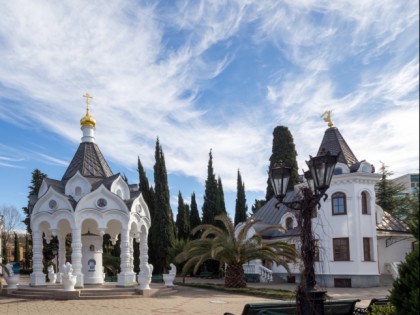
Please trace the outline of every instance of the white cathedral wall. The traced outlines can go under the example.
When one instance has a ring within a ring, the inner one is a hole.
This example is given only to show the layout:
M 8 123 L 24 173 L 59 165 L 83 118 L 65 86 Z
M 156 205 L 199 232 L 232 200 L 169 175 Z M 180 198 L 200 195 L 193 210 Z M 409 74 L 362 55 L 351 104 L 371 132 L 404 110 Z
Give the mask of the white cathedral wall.
M 362 215 L 361 208 L 361 191 L 368 191 L 372 198 L 370 198 L 370 209 L 374 209 L 374 192 L 373 188 L 377 178 L 377 174 L 359 173 L 349 173 L 351 174 L 334 175 L 331 186 L 327 193 L 329 197 L 325 202 L 321 202 L 322 209 L 318 211 L 318 218 L 313 219 L 313 225 L 315 237 L 320 240 L 320 248 L 321 263 L 317 263 L 317 274 L 323 274 L 344 275 L 353 274 L 368 275 L 378 275 L 377 259 L 376 228 L 374 210 L 368 215 Z M 350 261 L 334 261 L 333 250 L 333 238 L 349 238 L 350 256 Z M 332 215 L 331 196 L 336 192 L 342 192 L 346 194 L 347 211 L 347 215 Z M 372 240 L 371 245 L 373 260 L 368 262 L 363 262 L 363 237 L 368 237 Z
M 406 254 L 412 252 L 412 246 L 413 238 L 406 239 L 402 238 L 397 242 L 387 247 L 386 246 L 386 239 L 389 237 L 380 237 L 377 242 L 378 246 L 378 256 L 379 256 L 378 260 L 379 270 L 381 274 L 389 274 L 389 271 L 387 269 L 387 264 L 395 262 L 400 262 L 405 260 Z

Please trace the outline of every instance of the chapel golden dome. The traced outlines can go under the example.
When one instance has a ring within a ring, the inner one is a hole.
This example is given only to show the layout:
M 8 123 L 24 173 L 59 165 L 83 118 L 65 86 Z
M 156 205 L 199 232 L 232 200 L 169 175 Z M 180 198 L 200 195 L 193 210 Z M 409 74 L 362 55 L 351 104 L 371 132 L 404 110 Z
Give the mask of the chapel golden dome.
M 82 96 L 86 98 L 86 115 L 83 117 L 82 117 L 80 121 L 81 127 L 85 127 L 87 126 L 91 127 L 95 127 L 96 123 L 96 120 L 90 115 L 89 108 L 90 102 L 89 104 L 89 99 L 93 97 L 88 94 L 87 92 L 86 94 Z

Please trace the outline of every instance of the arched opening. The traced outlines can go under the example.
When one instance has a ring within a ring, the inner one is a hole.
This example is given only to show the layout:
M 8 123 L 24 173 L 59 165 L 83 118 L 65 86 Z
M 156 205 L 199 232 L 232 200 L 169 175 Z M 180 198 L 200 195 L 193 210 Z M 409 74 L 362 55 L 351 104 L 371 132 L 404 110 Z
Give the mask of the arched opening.
M 332 215 L 345 215 L 347 214 L 346 203 L 346 195 L 342 192 L 337 192 L 332 195 Z
M 369 198 L 370 200 L 368 193 L 365 191 L 364 190 L 361 194 L 361 202 L 362 214 L 368 215 L 369 213 L 370 215 L 370 210 L 369 203 L 370 205 Z

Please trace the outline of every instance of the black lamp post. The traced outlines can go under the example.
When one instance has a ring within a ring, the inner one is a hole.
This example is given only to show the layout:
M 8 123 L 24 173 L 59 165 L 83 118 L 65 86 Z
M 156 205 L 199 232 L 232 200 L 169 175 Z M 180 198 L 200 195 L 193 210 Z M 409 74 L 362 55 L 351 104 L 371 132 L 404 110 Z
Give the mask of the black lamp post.
M 299 314 L 306 315 L 323 315 L 324 311 L 325 291 L 321 291 L 316 289 L 315 271 L 314 267 L 316 246 L 312 231 L 312 219 L 316 214 L 316 208 L 319 204 L 321 198 L 327 199 L 326 191 L 328 190 L 332 177 L 334 169 L 338 159 L 338 155 L 332 155 L 323 149 L 317 157 L 310 157 L 310 160 L 306 162 L 310 170 L 304 173 L 308 186 L 301 188 L 302 195 L 301 199 L 288 202 L 283 202 L 292 170 L 281 161 L 275 164 L 273 168 L 269 170 L 269 175 L 273 188 L 276 197 L 279 202 L 292 209 L 301 211 L 301 232 L 300 236 L 301 240 L 301 257 L 303 262 L 304 268 L 301 281 L 297 293 L 297 299 Z

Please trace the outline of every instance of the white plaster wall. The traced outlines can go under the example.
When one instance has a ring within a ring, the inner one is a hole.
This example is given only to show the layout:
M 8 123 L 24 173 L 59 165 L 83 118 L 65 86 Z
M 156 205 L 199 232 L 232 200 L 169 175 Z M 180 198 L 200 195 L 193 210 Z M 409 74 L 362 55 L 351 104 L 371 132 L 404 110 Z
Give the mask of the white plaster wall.
M 386 268 L 386 264 L 394 262 L 398 262 L 408 253 L 412 251 L 412 244 L 413 238 L 403 240 L 402 237 L 400 241 L 393 244 L 386 248 L 386 241 L 387 237 L 380 237 L 377 242 L 378 246 L 378 250 L 379 260 L 378 264 L 379 266 L 379 270 L 381 274 L 387 274 L 388 272 Z

